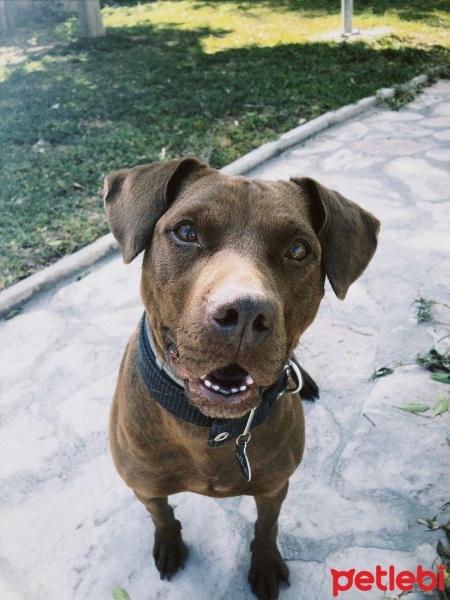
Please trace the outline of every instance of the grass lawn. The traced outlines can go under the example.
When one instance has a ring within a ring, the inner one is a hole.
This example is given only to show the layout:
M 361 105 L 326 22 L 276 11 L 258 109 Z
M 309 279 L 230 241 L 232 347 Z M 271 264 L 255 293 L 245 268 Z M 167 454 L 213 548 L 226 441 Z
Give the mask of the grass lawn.
M 170 0 L 148 3 L 122 0 L 120 8 L 105 7 L 102 13 L 108 36 L 87 44 L 78 41 L 78 23 L 74 15 L 59 23 L 20 28 L 0 42 L 0 133 L 1 149 L 0 226 L 0 290 L 87 244 L 108 231 L 100 196 L 103 177 L 114 169 L 190 154 L 198 156 L 219 168 L 252 149 L 307 120 L 376 92 L 377 88 L 398 85 L 431 68 L 439 68 L 442 75 L 449 77 L 450 18 L 447 0 L 358 0 L 355 4 L 354 28 L 380 31 L 378 36 L 340 44 L 329 39 L 326 34 L 341 29 L 339 0 L 264 0 L 219 2 L 214 0 Z

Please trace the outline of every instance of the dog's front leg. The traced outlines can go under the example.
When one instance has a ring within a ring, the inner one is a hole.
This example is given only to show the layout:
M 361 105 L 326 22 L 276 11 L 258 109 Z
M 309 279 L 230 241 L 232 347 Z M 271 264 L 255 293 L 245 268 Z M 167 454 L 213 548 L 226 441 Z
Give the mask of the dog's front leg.
M 255 526 L 255 536 L 251 544 L 252 558 L 248 578 L 253 593 L 257 596 L 258 600 L 276 600 L 279 596 L 279 584 L 281 580 L 289 585 L 289 573 L 288 568 L 284 562 L 277 547 L 276 541 L 278 530 L 278 518 L 281 507 L 288 490 L 288 481 L 275 495 L 261 495 L 255 496 L 258 517 Z
M 155 532 L 153 554 L 156 566 L 160 574 L 161 579 L 165 579 L 169 580 L 183 566 L 188 554 L 188 550 L 182 539 L 181 532 L 181 523 L 174 516 L 174 512 L 168 501 L 168 497 L 158 498 L 145 498 L 136 493 L 139 500 L 144 504 L 151 515 L 155 528 Z

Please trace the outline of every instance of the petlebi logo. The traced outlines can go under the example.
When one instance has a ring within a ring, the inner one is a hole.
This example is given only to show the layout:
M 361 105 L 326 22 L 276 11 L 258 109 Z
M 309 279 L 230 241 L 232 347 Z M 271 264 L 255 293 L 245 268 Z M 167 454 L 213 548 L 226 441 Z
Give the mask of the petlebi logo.
M 330 569 L 332 580 L 332 591 L 333 597 L 337 597 L 340 593 L 355 589 L 362 591 L 370 591 L 374 588 L 384 592 L 398 590 L 401 592 L 410 592 L 414 590 L 420 590 L 426 592 L 430 592 L 434 590 L 444 591 L 445 583 L 445 566 L 440 564 L 437 568 L 437 573 L 429 570 L 425 570 L 422 566 L 418 566 L 415 572 L 404 570 L 398 570 L 392 565 L 384 568 L 377 564 L 374 572 L 364 570 L 360 571 L 356 571 L 356 569 L 342 570 Z

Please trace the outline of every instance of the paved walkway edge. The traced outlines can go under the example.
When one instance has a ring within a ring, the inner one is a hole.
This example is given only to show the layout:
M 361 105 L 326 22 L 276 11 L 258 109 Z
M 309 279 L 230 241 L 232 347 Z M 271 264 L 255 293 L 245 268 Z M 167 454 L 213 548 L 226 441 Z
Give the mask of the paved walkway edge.
M 13 285 L 0 293 L 0 317 L 4 316 L 42 292 L 46 291 L 62 281 L 78 274 L 113 252 L 118 251 L 118 245 L 111 233 L 107 234 L 84 248 L 66 257 Z M 395 88 L 382 88 L 373 96 L 364 98 L 356 103 L 345 106 L 335 111 L 331 111 L 320 116 L 281 135 L 278 140 L 266 143 L 221 169 L 223 173 L 231 175 L 242 175 L 283 152 L 289 148 L 320 133 L 331 126 L 341 123 L 367 111 L 387 100 L 393 98 L 396 93 Z M 428 84 L 431 77 L 427 74 L 422 74 L 412 79 L 400 88 L 415 88 Z
M 63 258 L 52 265 L 18 282 L 0 293 L 0 316 L 4 316 L 38 294 L 48 290 L 60 282 L 70 277 L 78 275 L 83 271 L 112 252 L 118 249 L 118 244 L 111 233 L 102 237 L 80 250 Z

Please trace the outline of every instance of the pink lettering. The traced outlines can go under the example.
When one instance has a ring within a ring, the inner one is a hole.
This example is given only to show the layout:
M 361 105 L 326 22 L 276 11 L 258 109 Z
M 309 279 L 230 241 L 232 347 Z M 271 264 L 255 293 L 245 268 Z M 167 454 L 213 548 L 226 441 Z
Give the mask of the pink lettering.
M 354 581 L 356 588 L 361 591 L 370 591 L 375 580 L 374 575 L 368 571 L 361 571 L 356 574 Z
M 397 574 L 396 580 L 396 584 L 398 588 L 402 591 L 411 591 L 416 580 L 414 574 L 408 571 L 402 571 Z
M 426 571 L 420 566 L 418 566 L 417 573 L 417 584 L 420 589 L 424 591 L 430 591 L 436 588 L 437 584 L 437 576 L 431 571 Z M 425 583 L 426 578 L 432 580 L 428 583 Z
M 332 582 L 332 592 L 334 597 L 337 597 L 340 591 L 346 591 L 350 589 L 353 585 L 353 578 L 355 573 L 355 569 L 351 569 L 347 571 L 339 571 L 331 568 Z M 347 581 L 345 584 L 341 584 L 339 580 L 342 577 L 346 577 Z
M 377 565 L 375 571 L 376 581 L 376 585 L 378 589 L 382 591 L 386 591 L 387 590 L 387 586 L 383 584 L 382 579 L 382 577 L 387 576 L 387 571 L 383 570 L 380 565 Z
M 437 566 L 437 570 L 438 568 L 438 587 L 439 591 L 444 591 L 445 585 L 445 574 L 446 570 L 445 566 L 442 564 Z
M 376 565 L 375 569 L 375 573 L 365 570 L 357 572 L 353 569 L 339 571 L 335 569 L 330 570 L 332 578 L 332 591 L 333 597 L 337 597 L 340 592 L 347 591 L 353 587 L 361 591 L 368 591 L 372 590 L 374 586 L 381 591 L 394 591 L 397 589 L 403 592 L 408 592 L 413 591 L 415 583 L 421 591 L 429 592 L 437 589 L 440 591 L 445 591 L 445 579 L 447 571 L 445 565 L 441 564 L 437 566 L 437 574 L 430 570 L 426 570 L 419 565 L 416 573 L 405 570 L 396 572 L 395 567 L 391 565 L 385 571 L 380 565 Z

